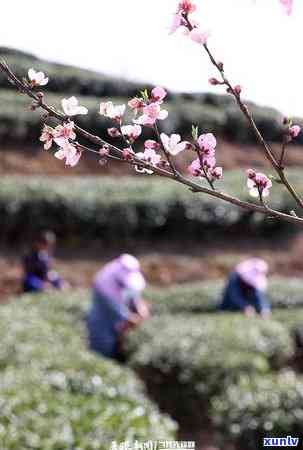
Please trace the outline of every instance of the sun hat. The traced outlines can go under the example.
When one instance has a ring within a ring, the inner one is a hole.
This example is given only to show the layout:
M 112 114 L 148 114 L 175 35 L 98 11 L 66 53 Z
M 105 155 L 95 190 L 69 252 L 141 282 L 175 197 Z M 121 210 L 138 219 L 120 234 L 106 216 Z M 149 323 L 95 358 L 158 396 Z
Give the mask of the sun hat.
M 140 270 L 140 264 L 137 258 L 129 254 L 122 254 L 118 260 L 121 266 L 121 271 L 118 270 L 118 275 L 125 286 L 129 289 L 136 291 L 142 291 L 145 287 L 146 283 L 144 278 Z
M 137 258 L 129 254 L 122 254 L 118 259 L 118 260 L 123 268 L 129 271 L 139 271 L 140 269 L 140 264 Z
M 98 292 L 102 293 L 111 299 L 114 299 L 118 301 L 123 301 L 124 296 L 123 292 L 126 290 L 130 290 L 139 294 L 146 286 L 146 281 L 140 269 L 140 262 L 134 256 L 127 254 L 122 254 L 104 266 L 96 275 L 94 281 L 94 287 Z
M 267 282 L 268 264 L 264 260 L 257 258 L 251 258 L 242 262 L 236 266 L 236 272 L 243 281 L 252 287 L 264 291 L 267 286 Z

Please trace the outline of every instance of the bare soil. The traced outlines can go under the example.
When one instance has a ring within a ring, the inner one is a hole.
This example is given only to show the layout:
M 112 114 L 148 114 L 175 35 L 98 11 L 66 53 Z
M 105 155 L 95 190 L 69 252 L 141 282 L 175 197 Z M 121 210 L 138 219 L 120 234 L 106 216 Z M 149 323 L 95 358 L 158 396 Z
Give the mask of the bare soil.
M 104 167 L 97 163 L 96 155 L 86 154 L 75 168 L 65 168 L 62 162 L 53 157 L 52 151 L 46 151 L 41 147 L 24 148 L 16 147 L 7 147 L 2 145 L 0 148 L 0 175 L 9 174 L 36 175 L 40 174 L 47 175 L 78 175 L 82 174 L 119 175 L 133 174 L 133 170 L 126 164 L 112 162 Z M 223 166 L 225 170 L 229 170 L 241 167 L 245 168 L 250 167 L 260 167 L 264 166 L 265 160 L 262 151 L 256 145 L 242 145 L 219 140 L 217 155 L 219 165 Z M 286 164 L 289 166 L 303 166 L 303 146 L 290 146 L 287 152 Z M 186 162 L 193 160 L 193 154 L 190 153 L 185 156 L 184 152 L 178 160 L 179 169 L 186 167 Z M 274 143 L 272 147 L 276 154 L 279 155 L 281 150 L 280 145 Z

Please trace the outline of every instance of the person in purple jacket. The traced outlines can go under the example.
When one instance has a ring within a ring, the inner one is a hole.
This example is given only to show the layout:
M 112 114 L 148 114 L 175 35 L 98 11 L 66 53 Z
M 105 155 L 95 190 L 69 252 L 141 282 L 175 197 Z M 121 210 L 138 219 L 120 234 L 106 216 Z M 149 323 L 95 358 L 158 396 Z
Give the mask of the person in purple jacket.
M 142 299 L 141 295 L 146 285 L 145 280 L 140 268 L 140 263 L 134 256 L 127 254 L 123 254 L 107 264 L 97 273 L 93 282 L 92 293 L 92 303 L 87 317 L 88 339 L 90 349 L 107 357 L 123 361 L 121 349 L 123 342 L 123 336 L 129 329 L 137 326 L 150 316 L 149 305 Z
M 62 280 L 56 272 L 52 268 L 52 254 L 56 241 L 55 233 L 49 231 L 39 233 L 36 237 L 29 252 L 25 256 L 23 260 L 24 275 L 23 282 L 23 292 L 40 292 L 50 288 L 62 289 L 64 284 Z
M 267 286 L 267 281 L 268 265 L 264 260 L 257 258 L 250 258 L 237 265 L 235 269 L 231 274 L 226 285 L 223 296 L 223 300 L 219 308 L 224 311 L 242 311 L 246 316 L 251 316 L 257 313 L 264 318 L 268 317 L 270 314 L 270 305 L 265 295 L 265 291 Z

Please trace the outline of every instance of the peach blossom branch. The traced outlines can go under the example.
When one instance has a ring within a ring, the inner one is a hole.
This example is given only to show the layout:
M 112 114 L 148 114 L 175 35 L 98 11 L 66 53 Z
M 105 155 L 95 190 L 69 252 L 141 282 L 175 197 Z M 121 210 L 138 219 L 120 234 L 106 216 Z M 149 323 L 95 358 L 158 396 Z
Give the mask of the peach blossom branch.
M 257 126 L 251 113 L 248 107 L 243 103 L 239 92 L 237 92 L 225 74 L 223 63 L 217 62 L 206 42 L 205 44 L 202 44 L 211 62 L 216 67 L 223 81 L 218 84 L 224 84 L 227 88 L 228 92 L 232 94 L 241 111 L 249 123 L 259 143 L 263 149 L 265 156 L 276 171 L 282 183 L 286 188 L 300 207 L 303 208 L 303 202 L 296 190 L 289 181 L 284 171 L 284 167 L 276 160 L 275 156 L 268 143 L 266 142 Z M 192 31 L 194 28 L 189 19 L 187 14 L 182 14 L 183 18 L 189 31 Z
M 158 167 L 138 158 L 134 153 L 132 161 L 125 161 L 133 165 L 139 165 L 153 171 L 156 175 L 173 180 L 186 186 L 194 193 L 202 193 L 229 203 L 246 210 L 261 213 L 268 217 L 280 219 L 290 223 L 303 225 L 303 218 L 280 212 L 270 208 L 241 200 L 228 194 L 207 188 L 187 178 L 180 174 L 176 175 L 162 168 Z M 9 81 L 12 82 L 21 93 L 26 95 L 34 101 L 35 107 L 46 111 L 47 115 L 56 119 L 62 124 L 69 118 L 64 115 L 53 107 L 44 102 L 42 93 L 34 93 L 32 88 L 27 84 L 19 79 L 12 71 L 4 61 L 0 61 L 0 70 L 5 73 Z M 109 155 L 110 158 L 121 161 L 123 158 L 123 151 L 102 139 L 98 136 L 94 135 L 75 124 L 75 131 L 86 140 L 99 147 L 105 146 L 114 153 Z M 99 155 L 98 150 L 87 147 L 78 143 L 76 145 L 80 146 L 82 151 L 90 151 Z

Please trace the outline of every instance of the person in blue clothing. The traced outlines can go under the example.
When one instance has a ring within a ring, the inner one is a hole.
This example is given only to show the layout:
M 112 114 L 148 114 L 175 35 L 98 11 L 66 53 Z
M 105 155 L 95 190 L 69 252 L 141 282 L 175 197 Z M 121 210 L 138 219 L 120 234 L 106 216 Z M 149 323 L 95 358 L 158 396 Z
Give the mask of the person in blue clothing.
M 25 256 L 23 260 L 24 277 L 23 278 L 23 292 L 40 292 L 50 288 L 60 289 L 63 288 L 63 281 L 56 272 L 52 270 L 52 254 L 56 241 L 55 233 L 49 231 L 38 234 L 34 241 L 30 250 Z
M 242 311 L 246 316 L 251 316 L 257 313 L 264 318 L 267 318 L 270 314 L 270 306 L 265 294 L 267 283 L 268 265 L 264 260 L 257 258 L 250 258 L 237 265 L 234 271 L 230 274 L 223 296 L 223 300 L 219 308 L 224 311 Z
M 87 317 L 88 339 L 90 349 L 104 356 L 118 360 L 123 362 L 123 356 L 122 350 L 124 334 L 130 329 L 137 326 L 150 316 L 149 307 L 146 302 L 142 299 L 141 294 L 146 285 L 145 280 L 141 272 L 139 261 L 131 255 L 123 254 L 107 264 L 96 274 L 93 284 L 92 291 L 92 303 Z

